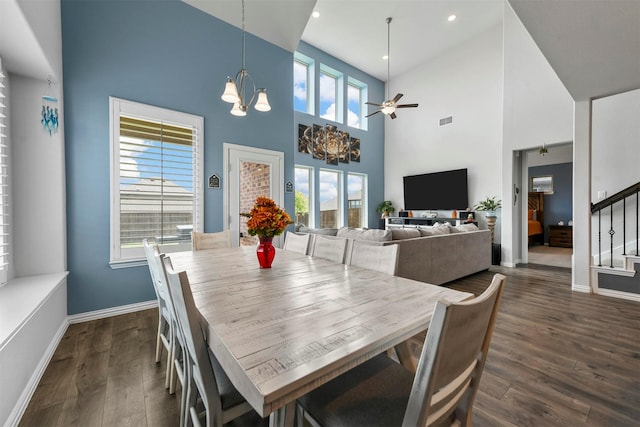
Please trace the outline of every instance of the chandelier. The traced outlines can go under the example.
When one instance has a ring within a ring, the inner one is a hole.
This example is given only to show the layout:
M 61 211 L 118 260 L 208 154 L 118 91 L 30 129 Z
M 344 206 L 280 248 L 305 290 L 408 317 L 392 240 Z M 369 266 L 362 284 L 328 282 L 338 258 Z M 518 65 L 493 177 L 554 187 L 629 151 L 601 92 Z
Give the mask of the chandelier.
M 224 92 L 220 98 L 224 101 L 233 104 L 231 114 L 237 116 L 246 116 L 248 107 L 252 104 L 255 99 L 256 102 L 254 108 L 259 111 L 264 112 L 270 111 L 271 107 L 268 102 L 266 89 L 262 88 L 256 88 L 253 78 L 249 74 L 245 67 L 245 0 L 242 0 L 242 68 L 236 75 L 235 80 L 228 76 L 226 83 Z M 247 97 L 247 89 L 252 90 Z

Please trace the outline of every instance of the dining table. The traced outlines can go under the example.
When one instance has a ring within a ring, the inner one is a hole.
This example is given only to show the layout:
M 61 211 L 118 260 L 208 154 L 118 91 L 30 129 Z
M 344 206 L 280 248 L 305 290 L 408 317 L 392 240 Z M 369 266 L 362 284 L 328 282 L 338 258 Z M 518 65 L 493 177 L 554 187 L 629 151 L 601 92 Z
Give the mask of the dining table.
M 255 245 L 230 248 L 168 253 L 176 271 L 186 271 L 197 307 L 201 313 L 203 329 L 209 346 L 233 384 L 258 414 L 264 417 L 270 416 L 270 426 L 293 426 L 296 399 L 354 367 L 393 347 L 401 347 L 409 338 L 427 330 L 437 300 L 457 302 L 473 298 L 472 294 L 284 250 L 278 249 L 271 268 L 259 268 Z

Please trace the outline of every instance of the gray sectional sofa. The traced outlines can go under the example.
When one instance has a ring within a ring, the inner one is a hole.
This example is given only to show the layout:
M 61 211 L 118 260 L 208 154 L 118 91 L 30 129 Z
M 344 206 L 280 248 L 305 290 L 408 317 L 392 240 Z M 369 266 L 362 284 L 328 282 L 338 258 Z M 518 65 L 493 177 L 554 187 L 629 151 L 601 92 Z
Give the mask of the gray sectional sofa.
M 473 224 L 466 224 L 458 226 L 452 226 L 448 224 L 443 224 L 432 227 L 394 228 L 383 230 L 362 230 L 344 227 L 337 230 L 298 229 L 302 233 L 327 234 L 352 240 L 364 240 L 376 244 L 389 245 L 387 244 L 399 244 L 398 276 L 438 285 L 446 283 L 489 268 L 491 264 L 491 236 L 489 230 L 479 230 Z

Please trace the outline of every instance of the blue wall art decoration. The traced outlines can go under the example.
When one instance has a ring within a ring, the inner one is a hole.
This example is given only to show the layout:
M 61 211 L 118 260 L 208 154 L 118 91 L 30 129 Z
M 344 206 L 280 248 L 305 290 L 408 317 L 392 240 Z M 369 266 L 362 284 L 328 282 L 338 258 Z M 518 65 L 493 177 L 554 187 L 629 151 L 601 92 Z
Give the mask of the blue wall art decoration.
M 59 125 L 58 109 L 55 105 L 58 101 L 56 97 L 52 96 L 50 93 L 52 89 L 52 83 L 51 79 L 48 79 L 48 87 L 47 94 L 42 97 L 43 101 L 43 104 L 41 112 L 41 123 L 45 131 L 46 131 L 51 135 L 57 132 Z

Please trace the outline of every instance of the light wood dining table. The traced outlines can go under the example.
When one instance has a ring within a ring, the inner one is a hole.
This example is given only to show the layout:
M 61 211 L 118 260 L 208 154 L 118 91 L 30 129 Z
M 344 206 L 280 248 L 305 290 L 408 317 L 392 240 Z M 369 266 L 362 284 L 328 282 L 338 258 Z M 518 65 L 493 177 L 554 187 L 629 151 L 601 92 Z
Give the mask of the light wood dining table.
M 234 385 L 254 409 L 264 417 L 269 416 L 271 426 L 292 425 L 295 411 L 295 400 L 299 397 L 365 361 L 427 329 L 437 300 L 461 301 L 471 298 L 471 294 L 278 249 L 271 269 L 259 269 L 255 246 L 169 254 L 175 270 L 187 272 L 196 304 L 201 313 L 208 344 Z

